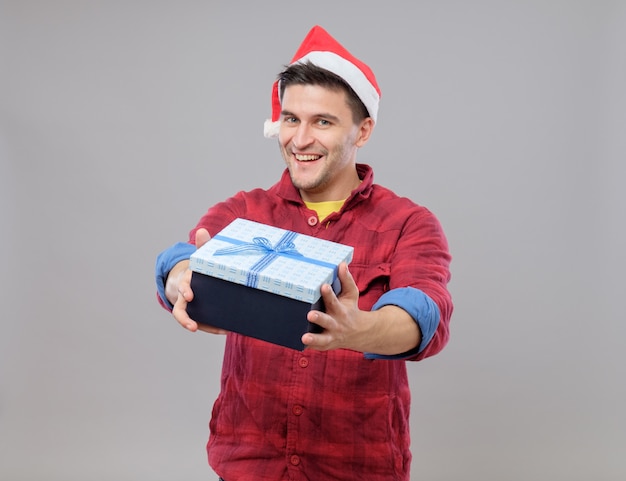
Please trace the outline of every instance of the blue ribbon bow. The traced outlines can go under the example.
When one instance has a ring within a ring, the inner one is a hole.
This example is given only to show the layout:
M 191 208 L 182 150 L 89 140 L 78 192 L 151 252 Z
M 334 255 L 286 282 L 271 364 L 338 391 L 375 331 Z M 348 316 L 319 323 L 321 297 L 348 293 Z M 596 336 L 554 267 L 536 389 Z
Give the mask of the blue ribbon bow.
M 266 254 L 286 254 L 296 256 L 303 256 L 296 248 L 295 244 L 288 238 L 283 237 L 276 245 L 272 246 L 271 242 L 266 237 L 254 237 L 252 242 L 219 249 L 213 255 L 222 255 L 237 254 L 247 252 L 260 252 Z
M 266 254 L 251 267 L 247 275 L 246 286 L 255 288 L 258 284 L 258 275 L 264 269 L 275 259 L 279 256 L 294 256 L 304 258 L 302 254 L 298 252 L 292 240 L 299 234 L 288 230 L 277 243 L 273 246 L 267 238 L 263 237 L 254 237 L 252 243 L 246 242 L 239 242 L 236 246 L 222 248 L 217 250 L 214 255 L 220 255 L 239 254 L 249 252 L 260 252 Z M 232 241 L 238 242 L 233 239 L 229 239 L 219 235 L 215 237 L 224 240 Z

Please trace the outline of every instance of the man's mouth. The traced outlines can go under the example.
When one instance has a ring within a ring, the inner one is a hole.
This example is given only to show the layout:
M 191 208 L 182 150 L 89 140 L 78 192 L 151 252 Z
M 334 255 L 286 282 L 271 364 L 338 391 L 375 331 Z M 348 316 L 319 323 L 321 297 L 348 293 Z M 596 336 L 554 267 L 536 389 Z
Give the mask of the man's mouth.
M 294 154 L 294 158 L 295 157 L 297 161 L 304 162 L 314 161 L 317 160 L 323 156 L 319 155 L 315 155 L 307 154 L 308 155 L 300 154 Z

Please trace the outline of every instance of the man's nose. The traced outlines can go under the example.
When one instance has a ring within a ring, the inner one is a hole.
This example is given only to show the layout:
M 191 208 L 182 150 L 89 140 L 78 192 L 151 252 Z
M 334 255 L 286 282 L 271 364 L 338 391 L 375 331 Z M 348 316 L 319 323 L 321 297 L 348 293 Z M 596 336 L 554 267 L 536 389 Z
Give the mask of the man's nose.
M 304 123 L 300 123 L 298 126 L 296 131 L 292 140 L 295 148 L 301 149 L 310 145 L 314 141 L 312 129 L 308 124 Z

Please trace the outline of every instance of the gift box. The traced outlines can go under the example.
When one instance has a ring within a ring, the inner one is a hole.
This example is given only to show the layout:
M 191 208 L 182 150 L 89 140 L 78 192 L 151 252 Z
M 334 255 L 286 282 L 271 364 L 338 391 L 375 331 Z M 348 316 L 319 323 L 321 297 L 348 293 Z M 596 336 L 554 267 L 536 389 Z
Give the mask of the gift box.
M 188 315 L 197 322 L 221 328 L 301 351 L 305 347 L 300 340 L 305 332 L 319 332 L 319 327 L 308 322 L 306 315 L 311 309 L 324 310 L 320 289 L 323 284 L 331 284 L 335 292 L 339 294 L 341 286 L 337 276 L 338 264 L 352 261 L 353 247 L 305 235 L 244 219 L 236 219 L 191 255 L 189 268 L 193 271 L 191 285 L 195 297 L 187 306 Z

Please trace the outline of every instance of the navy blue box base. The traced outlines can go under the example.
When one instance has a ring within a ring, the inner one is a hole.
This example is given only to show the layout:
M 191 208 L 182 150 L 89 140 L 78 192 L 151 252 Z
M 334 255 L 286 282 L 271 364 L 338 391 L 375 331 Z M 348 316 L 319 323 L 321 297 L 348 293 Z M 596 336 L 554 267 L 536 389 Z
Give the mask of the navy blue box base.
M 312 309 L 321 310 L 321 301 L 315 305 L 206 275 L 193 272 L 191 282 L 194 299 L 187 305 L 187 312 L 191 319 L 199 323 L 220 328 L 293 349 L 302 351 L 305 347 L 300 340 L 305 332 L 321 332 L 321 328 L 307 320 L 307 313 Z

